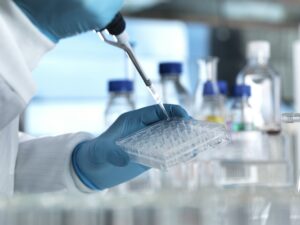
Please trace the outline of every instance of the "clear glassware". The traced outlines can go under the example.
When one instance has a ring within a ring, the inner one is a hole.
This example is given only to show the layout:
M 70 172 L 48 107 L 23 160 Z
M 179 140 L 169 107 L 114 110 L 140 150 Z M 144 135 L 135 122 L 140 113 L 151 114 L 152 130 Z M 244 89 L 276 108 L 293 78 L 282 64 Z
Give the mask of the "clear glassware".
M 182 71 L 183 71 L 181 63 L 171 62 L 165 63 L 159 63 L 159 71 L 161 79 L 161 84 L 163 100 L 166 103 L 175 104 L 183 106 L 187 111 L 191 111 L 192 102 L 190 97 L 187 91 L 180 81 L 180 77 L 182 76 Z M 152 171 L 152 174 L 157 176 L 157 180 L 160 182 L 155 185 L 159 188 L 178 188 L 182 186 L 182 184 L 186 184 L 187 166 L 184 164 L 180 164 L 170 169 L 166 172 L 156 172 Z
M 294 177 L 296 172 L 295 167 L 293 164 L 294 152 L 292 138 L 282 133 L 279 135 L 270 135 L 257 131 L 246 131 L 242 132 L 234 132 L 231 134 L 232 142 L 228 145 L 214 151 L 203 152 L 199 157 L 201 158 L 199 164 L 203 165 L 201 174 L 209 174 L 208 178 L 210 179 L 205 185 L 234 187 L 236 188 L 246 186 L 281 187 L 292 187 L 295 183 Z
M 235 100 L 231 108 L 231 130 L 235 132 L 242 131 L 249 131 L 254 130 L 253 117 L 253 112 L 252 108 L 249 103 L 249 97 L 251 97 L 251 87 L 247 85 L 236 85 L 234 88 L 234 92 Z
M 252 225 L 296 225 L 300 223 L 300 199 L 299 194 L 292 189 L 288 188 L 264 188 L 260 187 L 244 188 L 233 188 L 232 186 L 227 188 L 213 188 L 215 187 L 202 188 L 197 191 L 193 192 L 186 190 L 174 190 L 138 193 L 133 193 L 121 195 L 117 195 L 113 193 L 85 195 L 80 194 L 54 193 L 43 195 L 22 195 L 1 199 L 0 214 L 0 220 L 2 225 L 73 225 L 77 224 L 102 225 L 192 225 L 223 225 L 227 224 L 234 225 L 239 225 L 243 224 Z
M 249 97 L 249 102 L 253 109 L 254 115 L 254 123 L 257 128 L 261 130 L 266 131 L 269 133 L 279 133 L 281 128 L 280 123 L 280 104 L 281 98 L 280 87 L 281 89 L 280 79 L 279 75 L 273 70 L 269 63 L 270 53 L 270 43 L 266 41 L 253 41 L 248 44 L 247 51 L 247 56 L 248 60 L 247 64 L 244 69 L 240 72 L 237 78 L 237 84 L 245 84 L 251 86 L 252 94 L 250 98 Z
M 231 121 L 230 114 L 230 101 L 228 97 L 228 82 L 224 80 L 218 80 L 217 83 L 219 94 L 220 98 L 222 98 L 221 102 L 222 101 L 224 105 L 224 117 L 226 124 L 229 129 L 230 126 L 230 119 Z
M 185 108 L 190 106 L 190 98 L 188 93 L 185 87 L 181 84 L 180 79 L 183 69 L 182 70 L 182 65 L 181 63 L 173 62 L 168 62 L 166 63 L 160 63 L 159 66 L 159 71 L 161 79 L 162 97 L 164 103 L 174 104 L 181 105 Z
M 204 85 L 206 81 L 211 81 L 214 85 L 213 87 L 216 93 L 219 93 L 218 88 L 216 84 L 217 80 L 217 71 L 218 61 L 219 61 L 217 57 L 209 57 L 207 58 L 203 58 L 198 60 L 199 73 L 198 74 L 198 79 L 195 92 L 194 91 L 193 102 L 193 110 L 192 112 L 193 116 L 199 116 L 199 111 L 202 105 L 203 101 L 203 91 Z
M 299 123 L 300 121 L 300 113 L 295 113 L 291 112 L 293 113 L 283 113 L 281 116 L 281 121 L 284 123 Z
M 196 117 L 198 119 L 200 119 L 211 122 L 223 123 L 225 122 L 226 114 L 224 100 L 215 89 L 214 87 L 214 83 L 212 81 L 208 81 L 204 84 L 203 95 L 203 100 L 202 105 Z
M 134 103 L 132 93 L 133 95 L 133 82 L 129 80 L 112 80 L 110 81 L 109 82 L 109 87 L 108 87 L 110 95 L 108 103 L 106 108 L 105 115 L 105 123 L 106 127 L 109 127 L 121 114 L 135 109 L 135 105 Z
M 201 80 L 205 81 L 209 80 L 214 82 L 216 83 L 218 79 L 217 74 L 217 68 L 219 60 L 217 57 L 209 57 L 207 58 L 199 59 L 198 62 L 199 68 L 201 72 L 199 75 L 200 75 Z
M 219 93 L 220 95 L 224 97 L 225 101 L 226 101 L 228 93 L 228 85 L 227 81 L 223 80 L 218 80 L 217 82 Z

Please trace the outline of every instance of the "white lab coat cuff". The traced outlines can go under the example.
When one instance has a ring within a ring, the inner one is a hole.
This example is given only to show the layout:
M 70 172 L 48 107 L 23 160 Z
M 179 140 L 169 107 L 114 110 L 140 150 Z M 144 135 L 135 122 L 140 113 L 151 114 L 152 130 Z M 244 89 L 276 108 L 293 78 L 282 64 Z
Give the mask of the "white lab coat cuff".
M 91 189 L 84 184 L 82 182 L 79 178 L 75 171 L 74 170 L 72 163 L 71 161 L 70 166 L 70 168 L 72 177 L 75 184 L 79 191 L 80 190 L 81 192 L 88 193 L 92 193 L 97 192 L 99 191 L 93 190 Z
M 52 42 L 37 29 L 16 5 L 12 0 L 0 0 L 0 34 L 1 32 L 0 44 L 1 52 L 5 52 L 7 54 L 0 54 L 0 73 L 8 83 L 23 99 L 26 103 L 31 99 L 35 92 L 35 85 L 31 76 L 31 72 L 38 62 L 42 55 L 44 54 L 56 45 Z
M 72 179 L 68 179 L 69 186 L 72 187 L 75 185 L 78 190 L 85 193 L 92 193 L 96 192 L 96 191 L 89 188 L 84 184 L 82 182 L 79 178 L 74 169 L 72 163 L 72 159 L 71 161 L 73 151 L 78 144 L 84 141 L 89 140 L 93 138 L 93 136 L 87 133 L 78 133 L 76 137 L 70 142 L 68 147 L 67 148 L 71 150 L 71 153 L 69 159 L 69 172 L 67 177 Z

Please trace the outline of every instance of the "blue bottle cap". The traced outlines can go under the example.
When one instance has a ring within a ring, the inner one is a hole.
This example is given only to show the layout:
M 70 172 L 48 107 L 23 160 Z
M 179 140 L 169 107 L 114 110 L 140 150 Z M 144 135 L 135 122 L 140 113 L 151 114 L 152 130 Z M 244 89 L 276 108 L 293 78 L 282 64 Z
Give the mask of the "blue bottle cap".
M 214 83 L 211 81 L 206 81 L 203 88 L 203 96 L 213 96 L 217 94 L 216 90 L 214 86 Z
M 227 81 L 223 80 L 221 80 L 217 82 L 218 87 L 219 91 L 219 93 L 223 95 L 227 95 L 228 93 L 228 85 Z
M 248 85 L 236 85 L 234 88 L 234 96 L 237 97 L 244 97 L 242 96 L 250 97 L 251 95 L 251 87 Z
M 166 62 L 164 63 L 160 63 L 159 66 L 159 72 L 161 76 L 175 75 L 179 75 L 183 72 L 183 68 L 182 63 L 178 62 Z
M 132 92 L 133 90 L 133 82 L 131 80 L 127 80 L 126 79 L 122 80 L 110 80 L 108 84 L 108 88 L 109 92 Z

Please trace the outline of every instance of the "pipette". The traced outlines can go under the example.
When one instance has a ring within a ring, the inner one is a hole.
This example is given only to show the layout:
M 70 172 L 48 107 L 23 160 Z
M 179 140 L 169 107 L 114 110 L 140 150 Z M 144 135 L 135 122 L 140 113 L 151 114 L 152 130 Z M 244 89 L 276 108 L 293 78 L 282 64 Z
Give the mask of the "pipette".
M 300 113 L 283 113 L 281 116 L 281 121 L 285 123 L 299 123 L 300 121 Z
M 96 30 L 96 32 L 102 41 L 103 41 L 115 47 L 117 47 L 124 50 L 134 65 L 140 76 L 144 82 L 147 88 L 150 92 L 154 99 L 157 104 L 159 105 L 167 119 L 169 120 L 170 118 L 168 114 L 158 93 L 154 89 L 151 81 L 146 75 L 135 55 L 133 49 L 132 49 L 130 44 L 128 35 L 125 29 L 126 25 L 125 21 L 123 17 L 120 13 L 118 13 L 111 23 L 107 26 L 105 30 Z M 113 38 L 113 40 L 111 40 L 107 37 L 108 35 L 109 33 Z

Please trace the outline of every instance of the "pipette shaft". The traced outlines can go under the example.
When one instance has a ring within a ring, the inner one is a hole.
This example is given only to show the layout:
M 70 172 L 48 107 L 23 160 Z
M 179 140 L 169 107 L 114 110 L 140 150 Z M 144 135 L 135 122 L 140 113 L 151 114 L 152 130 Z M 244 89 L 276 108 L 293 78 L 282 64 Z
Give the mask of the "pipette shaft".
M 118 13 L 108 26 L 105 29 L 117 40 L 115 41 L 110 40 L 105 36 L 104 31 L 105 30 L 95 30 L 96 32 L 103 41 L 113 46 L 123 49 L 127 54 L 130 59 L 134 65 L 140 76 L 156 102 L 160 107 L 168 120 L 170 118 L 164 106 L 160 97 L 154 89 L 151 80 L 147 77 L 135 55 L 133 49 L 131 48 L 129 40 L 128 35 L 125 29 L 126 25 L 125 21 L 123 17 L 120 13 Z
M 121 34 L 116 36 L 118 42 L 114 42 L 106 39 L 104 34 L 100 31 L 96 31 L 101 39 L 105 41 L 107 43 L 114 46 L 122 49 L 125 51 L 132 62 L 147 88 L 149 90 L 155 101 L 159 106 L 164 114 L 167 120 L 171 119 L 170 118 L 162 102 L 161 98 L 158 93 L 157 93 L 153 87 L 151 80 L 147 77 L 136 57 L 131 47 L 127 38 L 127 35 L 125 31 Z
M 169 120 L 170 118 L 164 106 L 160 96 L 155 90 L 150 79 L 147 77 L 145 73 L 133 51 L 128 40 L 128 37 L 126 33 L 122 33 L 122 34 L 117 36 L 117 38 L 118 42 L 125 46 L 123 46 L 124 51 L 128 54 L 128 56 L 132 62 L 140 76 L 144 82 L 144 83 L 150 92 L 153 97 L 155 101 L 160 107 L 167 119 Z

